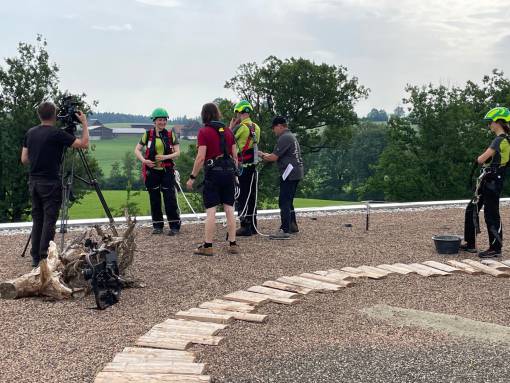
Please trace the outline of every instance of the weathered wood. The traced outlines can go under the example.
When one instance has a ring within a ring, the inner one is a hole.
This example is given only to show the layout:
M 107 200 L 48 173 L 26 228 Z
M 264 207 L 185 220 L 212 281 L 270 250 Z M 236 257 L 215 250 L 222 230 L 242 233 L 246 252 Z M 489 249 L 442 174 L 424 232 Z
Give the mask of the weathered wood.
M 510 266 L 507 265 L 495 260 L 489 259 L 482 259 L 480 262 L 483 264 L 503 272 L 510 272 Z
M 257 314 L 245 312 L 232 311 L 228 310 L 216 309 L 207 309 L 210 311 L 214 313 L 230 315 L 236 320 L 248 321 L 251 322 L 262 323 L 266 321 L 267 317 L 267 315 Z
M 361 277 L 366 277 L 372 279 L 382 279 L 386 276 L 379 273 L 375 273 L 370 271 L 362 270 L 360 268 L 348 267 L 342 267 L 341 270 L 349 273 L 354 276 L 357 275 Z
M 323 270 L 316 271 L 312 274 L 315 274 L 327 277 L 336 280 L 354 281 L 354 280 L 358 278 L 352 276 L 351 274 L 338 270 L 334 269 L 330 269 L 330 270 L 323 271 Z
M 270 296 L 273 296 L 283 298 L 292 299 L 300 297 L 300 294 L 297 293 L 284 291 L 263 286 L 253 286 L 249 288 L 246 291 L 258 293 Z
M 101 372 L 95 377 L 94 383 L 207 383 L 211 382 L 210 376 L 204 375 L 193 375 L 171 374 L 157 374 L 137 373 L 115 372 Z
M 482 263 L 473 260 L 467 259 L 463 259 L 462 262 L 485 273 L 491 275 L 495 277 L 500 278 L 506 277 L 506 278 L 510 277 L 510 274 L 503 272 L 482 264 Z
M 212 310 L 216 310 L 233 311 L 249 313 L 254 311 L 257 309 L 253 306 L 247 305 L 234 306 L 236 305 L 221 304 L 210 301 L 208 302 L 204 302 L 199 305 L 199 308 Z M 230 301 L 233 302 L 235 301 Z
M 163 358 L 182 357 L 189 358 L 193 361 L 195 360 L 196 356 L 194 352 L 186 351 L 175 350 L 155 349 L 148 348 L 142 347 L 125 347 L 122 351 L 122 355 L 146 356 L 150 356 L 158 358 Z
M 392 271 L 384 270 L 385 269 L 380 269 L 376 267 L 366 265 L 362 265 L 357 268 L 363 271 L 381 275 L 381 276 L 385 277 L 393 273 Z
M 500 262 L 508 266 L 510 266 L 510 260 L 501 260 Z
M 343 279 L 338 279 L 332 278 L 328 276 L 323 276 L 311 273 L 303 273 L 299 275 L 299 276 L 303 278 L 309 279 L 320 282 L 324 282 L 340 286 L 341 287 L 348 287 L 353 285 L 353 282 Z
M 195 328 L 220 329 L 221 330 L 227 328 L 228 324 L 213 323 L 193 320 L 177 319 L 170 318 L 160 323 L 161 324 L 180 326 L 185 326 Z
M 223 297 L 226 300 L 248 303 L 255 306 L 259 306 L 268 302 L 269 302 L 269 297 L 264 295 L 246 291 L 241 290 L 228 294 Z
M 352 273 L 341 270 L 335 269 L 328 269 L 327 272 L 328 273 L 327 275 L 336 273 L 347 274 L 350 278 L 351 280 L 355 280 L 360 278 L 364 278 L 364 276 L 359 273 Z
M 192 343 L 188 340 L 176 339 L 171 340 L 167 339 L 156 339 L 152 337 L 143 336 L 138 338 L 135 344 L 136 346 L 145 347 L 165 349 L 174 350 L 185 350 L 191 347 Z
M 455 267 L 459 269 L 463 272 L 471 275 L 475 275 L 484 274 L 481 270 L 474 268 L 462 262 L 461 262 L 454 260 L 449 260 L 446 262 L 450 265 Z
M 426 261 L 422 263 L 426 265 L 427 266 L 432 267 L 439 270 L 450 273 L 462 273 L 463 271 L 458 268 L 452 267 L 454 266 L 447 265 L 443 263 L 435 261 Z
M 204 322 L 218 323 L 222 324 L 226 324 L 231 323 L 234 319 L 232 316 L 223 314 L 217 314 L 211 313 L 206 310 L 199 312 L 195 311 L 193 312 L 189 311 L 180 311 L 176 314 L 176 318 L 187 319 Z
M 393 265 L 386 264 L 382 264 L 377 266 L 378 268 L 382 269 L 396 273 L 404 275 L 405 275 L 415 272 L 408 269 L 406 269 Z
M 294 292 L 305 295 L 308 294 L 313 291 L 312 289 L 304 287 L 286 283 L 275 281 L 267 281 L 263 283 L 263 287 L 264 286 L 285 291 Z
M 125 363 L 152 362 L 156 362 L 177 361 L 191 363 L 195 361 L 195 357 L 191 355 L 179 355 L 165 356 L 149 355 L 151 354 L 144 355 L 128 353 L 119 353 L 114 356 L 113 362 L 118 363 Z
M 404 265 L 407 269 L 412 270 L 418 274 L 419 275 L 424 277 L 439 276 L 439 274 L 437 274 L 434 272 L 430 270 L 423 269 L 419 267 L 414 266 L 411 264 L 397 264 L 402 267 L 404 267 Z
M 224 337 L 217 336 L 198 334 L 194 334 L 188 331 L 186 332 L 182 332 L 173 330 L 171 331 L 159 329 L 153 329 L 144 335 L 146 337 L 158 339 L 166 339 L 170 340 L 179 339 L 191 342 L 195 344 L 214 345 L 218 345 L 222 343 Z
M 252 310 L 250 311 L 254 311 L 258 308 L 248 303 L 244 302 L 240 302 L 227 300 L 219 299 L 213 299 L 213 300 L 209 302 L 226 305 L 234 307 L 246 308 Z
M 108 363 L 103 370 L 105 372 L 124 372 L 154 374 L 190 374 L 199 375 L 203 373 L 206 364 L 200 363 L 170 362 L 160 363 L 162 362 L 153 362 L 131 363 L 127 363 Z
M 199 335 L 217 335 L 222 329 L 196 327 L 194 328 L 186 326 L 167 325 L 163 322 L 156 325 L 151 329 L 161 331 L 172 331 L 184 333 L 191 333 Z
M 434 268 L 418 263 L 412 263 L 409 265 L 425 272 L 433 273 L 432 274 L 431 276 L 446 276 L 450 275 L 450 273 Z
M 310 288 L 317 292 L 332 292 L 340 290 L 343 287 L 337 286 L 339 285 L 329 283 L 316 281 L 309 279 L 304 278 L 297 276 L 284 276 L 277 279 L 278 282 L 292 284 L 303 287 Z

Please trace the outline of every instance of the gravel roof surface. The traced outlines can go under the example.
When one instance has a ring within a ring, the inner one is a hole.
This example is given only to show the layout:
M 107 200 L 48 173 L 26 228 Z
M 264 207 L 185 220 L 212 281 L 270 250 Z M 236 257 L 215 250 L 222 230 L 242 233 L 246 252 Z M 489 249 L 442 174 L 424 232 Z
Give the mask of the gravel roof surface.
M 270 241 L 259 236 L 239 240 L 244 254 L 238 256 L 226 255 L 224 242 L 217 246 L 222 252 L 219 256 L 208 258 L 190 256 L 192 249 L 202 238 L 203 225 L 184 225 L 178 237 L 151 237 L 149 228 L 140 229 L 138 239 L 139 252 L 133 268 L 135 275 L 147 284 L 147 288 L 124 290 L 120 303 L 102 312 L 92 309 L 95 305 L 92 296 L 78 301 L 52 302 L 35 298 L 12 301 L 0 300 L 0 382 L 49 382 L 92 382 L 94 375 L 124 347 L 133 345 L 136 338 L 180 310 L 195 307 L 202 302 L 282 276 L 346 266 L 445 259 L 435 253 L 431 236 L 439 233 L 462 234 L 463 210 L 455 208 L 372 213 L 370 233 L 364 231 L 364 215 L 357 213 L 321 216 L 316 221 L 308 217 L 298 217 L 301 232 L 291 241 Z M 208 363 L 207 373 L 217 382 L 462 382 L 508 382 L 510 349 L 506 345 L 485 343 L 463 338 L 455 338 L 441 332 L 406 326 L 397 326 L 368 317 L 359 310 L 378 304 L 464 316 L 468 318 L 507 326 L 509 321 L 509 280 L 484 276 L 455 275 L 435 278 L 390 275 L 386 280 L 367 280 L 336 293 L 307 295 L 300 304 L 292 306 L 266 305 L 258 311 L 270 314 L 266 324 L 237 322 L 225 331 L 225 342 L 219 346 L 195 346 L 200 361 Z M 23 235 L 0 236 L 0 280 L 9 279 L 30 271 L 29 260 L 19 257 L 26 239 Z M 272 220 L 260 220 L 263 233 L 274 230 L 279 222 Z M 508 222 L 510 210 L 506 206 L 502 210 L 503 222 Z M 224 238 L 225 229 L 219 224 L 217 238 Z M 486 233 L 482 229 L 481 248 L 487 245 Z M 350 222 L 354 227 L 343 227 Z

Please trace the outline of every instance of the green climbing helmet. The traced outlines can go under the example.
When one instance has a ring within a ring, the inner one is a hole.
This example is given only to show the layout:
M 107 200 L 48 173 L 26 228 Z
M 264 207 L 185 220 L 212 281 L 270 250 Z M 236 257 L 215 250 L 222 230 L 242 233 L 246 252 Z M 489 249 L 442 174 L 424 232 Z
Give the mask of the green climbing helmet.
M 490 122 L 492 121 L 503 120 L 509 123 L 510 119 L 510 111 L 508 108 L 504 107 L 496 107 L 487 112 L 487 113 L 484 118 L 484 121 Z
M 251 104 L 247 101 L 245 100 L 241 100 L 240 102 L 236 104 L 234 108 L 234 112 L 241 113 L 249 113 L 253 112 L 253 108 Z
M 158 118 L 169 118 L 168 112 L 163 108 L 155 108 L 150 116 L 153 121 Z

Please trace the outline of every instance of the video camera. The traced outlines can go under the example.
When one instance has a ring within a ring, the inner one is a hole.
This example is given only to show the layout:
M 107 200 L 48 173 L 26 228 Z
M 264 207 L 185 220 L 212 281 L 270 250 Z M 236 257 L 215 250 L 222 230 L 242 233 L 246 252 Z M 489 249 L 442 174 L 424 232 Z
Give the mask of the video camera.
M 83 103 L 75 96 L 71 95 L 67 95 L 62 98 L 61 105 L 57 108 L 59 112 L 57 116 L 57 120 L 63 123 L 64 127 L 63 129 L 70 134 L 74 135 L 76 131 L 76 125 L 81 123 L 76 114 L 83 105 Z
M 118 302 L 120 298 L 122 284 L 117 263 L 117 253 L 104 248 L 97 248 L 97 243 L 87 238 L 85 242 L 85 247 L 89 249 L 89 253 L 85 257 L 86 263 L 83 270 L 83 276 L 85 280 L 90 281 L 95 297 L 96 304 L 98 309 L 102 310 Z

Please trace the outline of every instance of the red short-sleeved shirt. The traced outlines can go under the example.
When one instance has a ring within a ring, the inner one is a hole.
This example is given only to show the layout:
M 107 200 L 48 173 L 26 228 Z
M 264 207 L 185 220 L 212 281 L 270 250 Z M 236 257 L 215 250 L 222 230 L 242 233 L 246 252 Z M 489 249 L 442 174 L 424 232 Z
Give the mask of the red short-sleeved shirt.
M 199 129 L 197 143 L 198 146 L 207 146 L 206 155 L 206 160 L 213 159 L 223 154 L 221 147 L 220 136 L 216 129 L 207 125 Z M 235 143 L 233 133 L 228 127 L 224 127 L 224 132 L 227 152 L 230 156 L 232 153 L 232 147 Z

